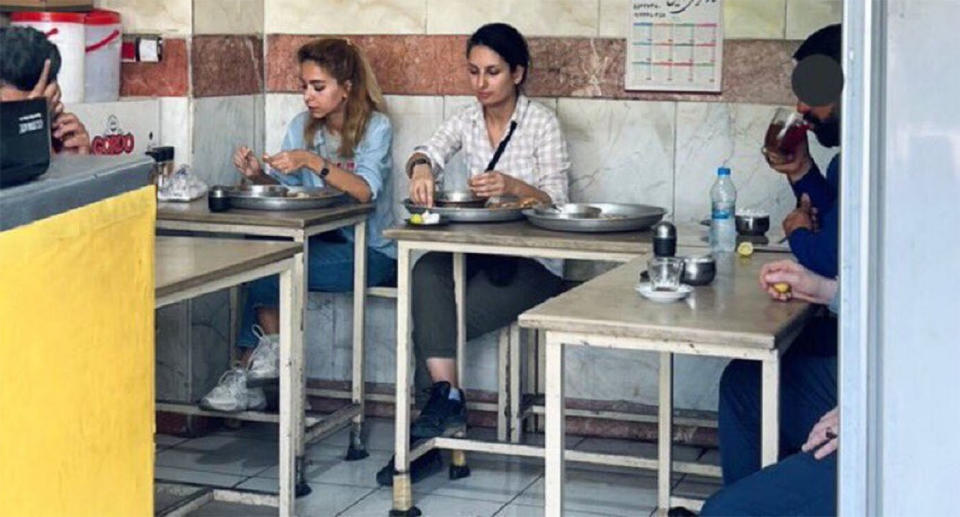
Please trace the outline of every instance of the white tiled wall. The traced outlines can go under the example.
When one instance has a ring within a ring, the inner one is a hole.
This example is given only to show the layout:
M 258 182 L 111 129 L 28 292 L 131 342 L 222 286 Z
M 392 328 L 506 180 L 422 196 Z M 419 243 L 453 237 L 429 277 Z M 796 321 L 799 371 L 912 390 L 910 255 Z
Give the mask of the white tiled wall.
M 240 177 L 232 163 L 232 153 L 238 145 L 255 146 L 257 137 L 256 122 L 256 95 L 199 98 L 194 100 L 193 169 L 199 176 L 210 185 L 226 184 L 235 184 Z
M 469 34 L 485 23 L 507 21 L 513 24 L 526 36 L 595 36 L 598 22 L 598 8 L 599 0 L 528 0 L 524 1 L 506 0 L 427 0 L 427 34 Z
M 194 23 L 193 30 L 194 34 L 258 34 L 263 32 L 264 22 L 264 0 L 194 0 Z
M 264 33 L 307 34 L 424 34 L 426 27 L 426 0 L 325 0 L 321 1 L 301 0 L 266 0 L 265 5 Z
M 177 165 L 185 163 L 193 163 L 193 100 L 187 97 L 163 97 L 159 99 L 160 105 L 160 141 L 162 145 L 173 146 L 175 151 L 175 161 Z
M 786 19 L 786 39 L 803 39 L 816 30 L 830 24 L 840 22 L 842 17 L 842 0 L 787 0 Z
M 122 16 L 123 29 L 125 33 L 158 33 L 166 35 L 188 35 L 192 33 L 193 2 L 189 0 L 98 0 L 95 4 L 101 8 L 119 11 Z

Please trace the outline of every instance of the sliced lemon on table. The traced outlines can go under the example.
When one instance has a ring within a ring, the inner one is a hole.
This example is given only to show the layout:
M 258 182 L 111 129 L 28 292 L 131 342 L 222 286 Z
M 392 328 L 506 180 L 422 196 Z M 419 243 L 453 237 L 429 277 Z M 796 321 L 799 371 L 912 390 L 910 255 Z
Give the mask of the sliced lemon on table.
M 410 223 L 420 225 L 418 224 L 423 224 L 423 216 L 420 214 L 412 214 L 409 220 Z
M 751 256 L 754 252 L 754 247 L 752 243 L 747 241 L 744 241 L 739 244 L 736 249 L 737 252 L 740 256 L 747 257 Z

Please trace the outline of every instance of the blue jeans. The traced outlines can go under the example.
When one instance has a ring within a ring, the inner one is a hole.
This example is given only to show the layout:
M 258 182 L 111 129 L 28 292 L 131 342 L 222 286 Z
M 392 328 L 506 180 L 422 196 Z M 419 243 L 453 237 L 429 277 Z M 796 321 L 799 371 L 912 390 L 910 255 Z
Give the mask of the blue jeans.
M 718 430 L 723 474 L 725 487 L 707 501 L 700 515 L 831 515 L 836 513 L 836 453 L 817 461 L 809 454 L 799 452 L 811 429 L 822 416 L 837 405 L 837 359 L 835 353 L 835 320 L 813 321 L 798 339 L 797 347 L 786 354 L 781 363 L 780 398 L 780 462 L 760 471 L 761 386 L 760 382 L 761 364 L 756 361 L 734 360 L 726 367 L 720 383 L 719 424 Z
M 307 262 L 308 286 L 309 291 L 338 292 L 349 292 L 353 290 L 354 243 L 343 240 L 331 241 L 329 235 L 324 234 L 310 238 Z M 275 275 L 256 280 L 247 284 L 247 299 L 244 307 L 241 330 L 238 338 L 237 347 L 253 347 L 259 342 L 252 331 L 252 326 L 257 323 L 256 309 L 262 307 L 277 307 L 279 303 L 279 275 Z M 375 250 L 367 248 L 367 286 L 378 286 L 394 280 L 396 272 L 396 260 Z

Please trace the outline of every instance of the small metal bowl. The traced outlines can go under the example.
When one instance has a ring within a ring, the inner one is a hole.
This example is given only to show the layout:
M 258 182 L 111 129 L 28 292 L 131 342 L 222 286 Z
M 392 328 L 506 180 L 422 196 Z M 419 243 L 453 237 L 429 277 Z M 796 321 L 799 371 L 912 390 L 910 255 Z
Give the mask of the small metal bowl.
M 735 216 L 735 223 L 736 229 L 739 235 L 750 236 L 763 236 L 770 228 L 770 219 L 768 215 L 764 214 L 753 215 L 751 214 L 740 214 Z
M 713 255 L 707 255 L 683 258 L 684 264 L 684 268 L 682 273 L 681 282 L 685 284 L 697 286 L 706 285 L 710 283 L 714 280 L 716 273 L 716 262 Z
M 211 212 L 220 212 L 228 210 L 230 207 L 230 199 L 229 201 L 230 188 L 223 186 L 212 186 L 208 192 L 208 207 Z
M 435 204 L 440 207 L 463 208 L 481 208 L 485 206 L 487 199 L 478 197 L 471 191 L 445 191 L 436 193 L 434 200 Z
M 240 185 L 232 188 L 233 195 L 245 197 L 286 197 L 288 192 L 287 187 L 279 185 Z
M 573 203 L 565 203 L 567 204 L 545 206 L 536 208 L 537 214 L 561 219 L 595 219 L 600 217 L 602 211 L 600 208 L 585 204 Z

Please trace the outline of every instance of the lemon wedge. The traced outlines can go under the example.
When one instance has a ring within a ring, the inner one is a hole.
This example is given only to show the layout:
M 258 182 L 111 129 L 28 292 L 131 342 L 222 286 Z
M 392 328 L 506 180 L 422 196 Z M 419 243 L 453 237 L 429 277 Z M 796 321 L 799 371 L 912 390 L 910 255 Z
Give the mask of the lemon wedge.
M 747 257 L 751 256 L 754 252 L 754 248 L 753 243 L 746 241 L 740 243 L 737 247 L 736 251 L 740 256 Z
M 423 218 L 421 214 L 414 214 L 409 218 L 410 223 L 420 225 L 418 224 L 423 224 Z
M 784 282 L 779 282 L 781 283 L 775 283 L 772 287 L 778 292 L 782 294 L 784 294 L 790 291 L 790 286 L 788 283 Z

